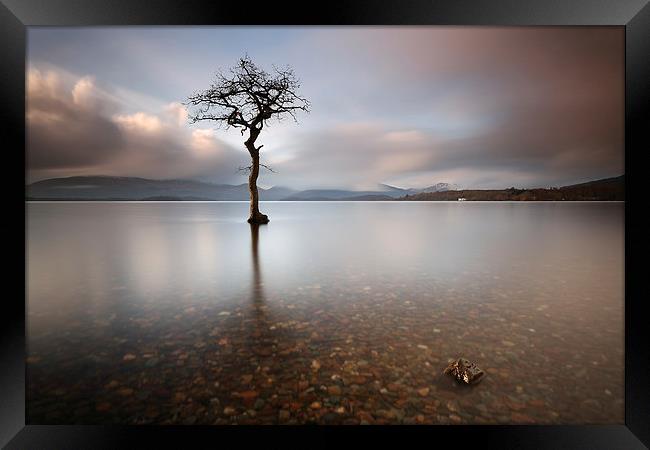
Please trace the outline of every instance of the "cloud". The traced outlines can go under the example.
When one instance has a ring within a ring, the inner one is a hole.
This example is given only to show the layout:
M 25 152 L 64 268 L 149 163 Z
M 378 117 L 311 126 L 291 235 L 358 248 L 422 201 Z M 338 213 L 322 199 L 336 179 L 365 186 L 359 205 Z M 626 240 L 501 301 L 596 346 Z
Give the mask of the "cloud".
M 87 166 L 106 162 L 116 157 L 123 150 L 124 138 L 116 124 L 108 117 L 101 113 L 112 108 L 110 100 L 102 97 L 97 91 L 92 92 L 92 81 L 88 78 L 79 79 L 71 89 L 66 88 L 65 82 L 61 76 L 53 72 L 42 73 L 37 70 L 31 70 L 28 75 L 27 94 L 27 144 L 28 166 L 30 170 L 39 170 Z M 92 108 L 97 103 L 103 103 L 103 107 L 99 109 Z
M 179 102 L 170 103 L 158 114 L 141 112 L 127 113 L 120 110 L 120 105 L 106 89 L 99 87 L 93 77 L 86 76 L 75 79 L 52 70 L 43 72 L 33 69 L 28 72 L 27 134 L 28 169 L 31 180 L 63 175 L 100 174 L 157 178 L 204 178 L 222 181 L 241 182 L 241 177 L 237 175 L 237 168 L 247 162 L 247 154 L 220 141 L 211 129 L 192 129 L 187 126 L 187 111 Z
M 161 120 L 156 116 L 141 112 L 129 115 L 115 115 L 113 118 L 114 122 L 123 128 L 127 132 L 137 135 L 154 135 L 160 132 L 162 128 Z
M 176 121 L 179 126 L 181 126 L 187 122 L 188 116 L 188 112 L 184 105 L 179 102 L 172 102 L 165 107 L 165 112 Z
M 317 87 L 329 98 L 314 99 L 311 123 L 319 120 L 323 124 L 314 134 L 296 133 L 291 140 L 291 158 L 276 165 L 284 184 L 318 182 L 327 185 L 368 185 L 379 182 L 421 186 L 440 181 L 454 182 L 467 187 L 491 187 L 557 185 L 622 174 L 624 170 L 624 99 L 623 30 L 613 28 L 529 28 L 409 27 L 389 28 L 338 28 L 335 34 L 326 29 L 318 30 L 304 49 L 319 47 L 319 55 L 326 62 L 336 60 L 336 71 L 328 71 L 328 80 L 317 79 Z M 359 128 L 360 123 L 372 123 L 375 127 Z
M 207 86 L 214 69 L 231 66 L 242 49 L 264 36 L 265 47 L 256 52 L 263 65 L 291 63 L 302 82 L 301 92 L 312 101 L 312 113 L 301 116 L 299 126 L 289 121 L 265 129 L 258 142 L 265 145 L 261 155 L 278 173 L 261 172 L 264 185 L 280 184 L 295 187 L 370 187 L 382 182 L 417 187 L 445 180 L 467 187 L 491 187 L 559 185 L 621 174 L 624 170 L 624 29 L 612 27 L 353 27 L 265 30 L 255 28 L 164 30 L 129 33 L 130 46 L 115 46 L 113 32 L 70 31 L 57 46 L 57 30 L 36 30 L 29 49 L 43 60 L 56 53 L 68 70 L 86 73 L 88 67 L 98 67 L 97 78 L 63 75 L 64 71 L 30 71 L 28 101 L 29 148 L 28 162 L 30 173 L 57 174 L 99 173 L 161 177 L 207 177 L 224 182 L 243 182 L 235 168 L 247 164 L 239 133 L 187 127 L 187 110 L 177 101 L 195 89 Z M 198 42 L 237 42 L 237 47 L 207 45 L 198 52 L 194 45 Z M 183 59 L 183 83 L 167 62 Z M 99 61 L 97 48 L 110 47 L 110 58 Z M 52 51 L 74 45 L 75 52 Z M 85 45 L 87 36 L 96 36 L 93 45 Z M 101 79 L 114 82 L 110 87 L 101 85 Z M 130 67 L 128 75 L 114 67 Z
M 345 186 L 366 189 L 376 188 L 378 183 L 394 175 L 419 169 L 422 164 L 427 164 L 435 155 L 434 141 L 431 136 L 417 130 L 393 130 L 380 123 L 359 122 L 344 124 L 319 131 L 303 132 L 297 131 L 286 147 L 290 156 L 274 163 L 274 169 L 278 170 L 280 176 L 288 180 L 286 184 L 303 187 L 338 187 Z M 329 174 L 329 179 L 322 175 Z
M 223 182 L 245 182 L 237 172 L 238 167 L 245 165 L 249 158 L 243 150 L 234 149 L 218 139 L 212 129 L 199 128 L 191 129 L 179 121 L 177 116 L 167 114 L 169 107 L 159 116 L 151 115 L 140 112 L 134 114 L 114 116 L 115 122 L 119 124 L 126 141 L 126 146 L 129 150 L 128 157 L 114 161 L 111 169 L 117 173 L 133 176 L 140 176 L 152 178 L 200 178 Z
M 438 132 L 434 129 L 405 129 L 388 122 L 352 123 L 307 133 L 297 132 L 288 146 L 290 158 L 276 162 L 275 167 L 288 185 L 329 187 L 346 186 L 368 189 L 381 182 L 408 187 L 421 187 L 441 181 L 456 183 L 468 188 L 503 188 L 515 184 L 528 187 L 565 184 L 623 173 L 624 169 L 622 125 L 617 124 L 621 119 L 612 111 L 586 111 L 583 105 L 570 108 L 541 105 L 520 105 L 518 111 L 506 120 L 470 134 L 456 136 Z M 323 174 L 329 174 L 326 182 Z

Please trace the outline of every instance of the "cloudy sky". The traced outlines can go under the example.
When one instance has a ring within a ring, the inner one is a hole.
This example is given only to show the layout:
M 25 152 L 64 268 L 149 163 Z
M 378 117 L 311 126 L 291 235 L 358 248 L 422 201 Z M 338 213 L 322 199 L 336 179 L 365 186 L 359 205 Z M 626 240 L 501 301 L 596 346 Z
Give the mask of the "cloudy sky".
M 47 178 L 78 175 L 110 175 L 155 178 L 188 178 L 239 184 L 247 180 L 236 168 L 248 164 L 240 132 L 216 129 L 206 122 L 190 125 L 182 103 L 193 92 L 208 87 L 216 70 L 234 65 L 246 53 L 262 68 L 291 65 L 302 82 L 301 93 L 311 101 L 311 113 L 298 116 L 298 124 L 288 120 L 265 128 L 257 144 L 263 144 L 262 157 L 277 173 L 263 171 L 259 185 L 304 188 L 334 187 L 368 189 L 382 182 L 402 187 L 423 187 L 439 182 L 455 183 L 465 188 L 487 188 L 555 186 L 622 174 L 624 170 L 624 33 L 622 28 L 590 27 L 581 28 L 397 27 L 148 27 L 32 28 L 28 32 L 27 122 L 28 130 L 28 183 Z

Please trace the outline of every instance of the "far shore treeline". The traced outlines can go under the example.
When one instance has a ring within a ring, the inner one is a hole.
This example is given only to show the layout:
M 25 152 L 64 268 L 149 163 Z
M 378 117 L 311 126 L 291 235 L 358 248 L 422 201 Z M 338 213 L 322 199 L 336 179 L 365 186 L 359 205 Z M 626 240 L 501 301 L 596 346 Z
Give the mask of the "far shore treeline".
M 557 188 L 518 189 L 513 187 L 501 190 L 471 190 L 449 191 L 416 194 L 403 197 L 398 200 L 419 201 L 456 201 L 460 198 L 470 201 L 624 201 L 624 190 L 625 186 L 624 175 L 623 176 Z

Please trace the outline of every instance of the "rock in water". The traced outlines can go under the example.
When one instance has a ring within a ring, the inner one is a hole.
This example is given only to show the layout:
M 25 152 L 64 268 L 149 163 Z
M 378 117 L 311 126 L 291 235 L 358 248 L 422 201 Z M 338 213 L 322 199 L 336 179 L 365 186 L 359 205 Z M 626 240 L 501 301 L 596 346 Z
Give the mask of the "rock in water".
M 452 362 L 444 371 L 444 373 L 453 376 L 458 382 L 468 384 L 473 384 L 477 383 L 484 378 L 485 372 L 474 363 L 464 358 L 459 358 Z

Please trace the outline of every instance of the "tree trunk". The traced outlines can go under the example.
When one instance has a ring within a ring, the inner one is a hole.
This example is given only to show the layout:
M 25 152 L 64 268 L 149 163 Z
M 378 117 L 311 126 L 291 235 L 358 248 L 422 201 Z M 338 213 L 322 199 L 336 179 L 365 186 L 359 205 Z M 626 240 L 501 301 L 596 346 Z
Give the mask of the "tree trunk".
M 259 173 L 259 150 L 254 148 L 254 142 L 249 139 L 246 144 L 252 159 L 252 164 L 249 179 L 250 207 L 250 212 L 248 220 L 248 223 L 257 224 L 265 224 L 269 222 L 268 216 L 262 214 L 259 210 L 259 198 L 257 184 L 257 180 Z

